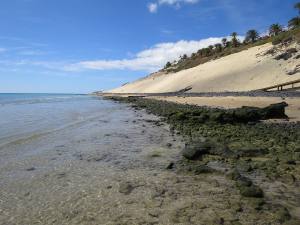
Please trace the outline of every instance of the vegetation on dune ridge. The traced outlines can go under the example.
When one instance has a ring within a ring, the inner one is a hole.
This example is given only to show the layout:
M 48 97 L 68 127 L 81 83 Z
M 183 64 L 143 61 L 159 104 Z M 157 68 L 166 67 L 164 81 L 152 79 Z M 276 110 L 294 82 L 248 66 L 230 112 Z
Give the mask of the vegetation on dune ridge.
M 273 45 L 284 43 L 289 40 L 294 40 L 300 43 L 300 16 L 296 16 L 289 21 L 287 30 L 281 25 L 277 23 L 272 24 L 269 28 L 269 35 L 263 36 L 259 36 L 259 32 L 254 29 L 250 29 L 246 34 L 245 39 L 242 43 L 237 37 L 238 35 L 235 31 L 231 35 L 231 40 L 224 38 L 222 39 L 222 43 L 218 43 L 199 50 L 195 53 L 192 53 L 190 57 L 185 54 L 177 61 L 172 62 L 167 62 L 165 66 L 161 71 L 168 73 L 177 72 L 194 67 L 212 60 L 236 53 L 246 50 L 252 47 L 259 46 L 268 43 L 272 42 Z M 300 15 L 300 2 L 293 7 L 298 10 Z

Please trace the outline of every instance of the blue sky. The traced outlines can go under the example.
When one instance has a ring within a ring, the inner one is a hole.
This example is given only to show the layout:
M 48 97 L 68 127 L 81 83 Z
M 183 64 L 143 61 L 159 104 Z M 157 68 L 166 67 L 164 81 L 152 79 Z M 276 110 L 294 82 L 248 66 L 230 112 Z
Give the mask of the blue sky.
M 252 0 L 248 1 L 234 0 L 1 0 L 0 5 L 0 92 L 37 92 L 86 93 L 97 90 L 109 89 L 134 80 L 160 68 L 168 61 L 172 61 L 185 53 L 190 54 L 200 48 L 217 42 L 234 31 L 243 36 L 248 29 L 254 28 L 263 34 L 267 30 L 270 24 L 277 22 L 285 25 L 289 19 L 297 15 L 297 11 L 292 7 L 299 0 Z

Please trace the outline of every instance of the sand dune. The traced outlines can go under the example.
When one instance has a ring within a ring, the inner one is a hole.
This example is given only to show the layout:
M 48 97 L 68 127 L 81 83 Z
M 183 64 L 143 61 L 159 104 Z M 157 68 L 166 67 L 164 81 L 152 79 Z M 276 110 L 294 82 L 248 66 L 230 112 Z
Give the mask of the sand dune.
M 298 66 L 300 66 L 300 59 L 293 57 L 288 60 L 278 60 L 274 59 L 275 56 L 285 51 L 287 47 L 278 48 L 275 55 L 266 54 L 267 51 L 273 48 L 273 44 L 266 44 L 261 46 L 256 47 L 209 62 L 190 69 L 185 70 L 175 73 L 166 74 L 162 73 L 156 73 L 147 77 L 125 85 L 121 87 L 108 91 L 112 93 L 151 93 L 172 92 L 180 90 L 190 86 L 193 88 L 190 92 L 211 92 L 234 91 L 247 91 L 254 90 L 277 84 L 294 80 L 300 79 L 300 73 L 298 72 L 293 75 L 288 75 L 287 73 L 293 70 Z M 294 45 L 287 48 L 296 47 L 299 51 L 300 49 L 299 45 L 293 44 Z

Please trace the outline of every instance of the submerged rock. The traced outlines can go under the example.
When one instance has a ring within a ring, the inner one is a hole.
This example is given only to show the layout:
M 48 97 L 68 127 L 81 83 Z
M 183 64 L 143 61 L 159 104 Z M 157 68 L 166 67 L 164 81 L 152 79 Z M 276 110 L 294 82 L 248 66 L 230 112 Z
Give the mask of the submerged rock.
M 183 149 L 182 155 L 187 159 L 192 160 L 196 160 L 200 158 L 205 154 L 208 154 L 212 147 L 212 144 L 208 142 L 204 142 L 194 141 L 195 142 L 186 143 L 184 150 Z
M 224 145 L 225 144 L 218 143 L 212 140 L 207 140 L 203 141 L 202 140 L 198 141 L 193 141 L 189 143 L 186 143 L 185 147 L 182 153 L 182 154 L 186 159 L 193 160 L 197 160 L 202 158 L 202 156 L 207 154 L 220 156 L 226 158 L 233 158 L 237 156 L 234 152 L 229 149 L 228 146 Z
M 170 170 L 174 168 L 175 165 L 174 162 L 170 162 L 167 166 L 166 169 Z
M 236 181 L 236 185 L 240 192 L 242 196 L 246 197 L 257 198 L 263 198 L 264 196 L 262 189 L 256 185 L 248 178 L 243 176 L 242 176 L 236 169 L 229 174 L 229 176 L 232 180 Z
M 124 183 L 120 183 L 119 188 L 119 192 L 126 195 L 129 195 L 135 188 L 131 183 L 127 182 L 122 182 Z
M 205 165 L 196 165 L 198 166 L 194 166 L 193 169 L 194 174 L 198 175 L 201 174 L 210 173 L 215 172 L 215 170 Z

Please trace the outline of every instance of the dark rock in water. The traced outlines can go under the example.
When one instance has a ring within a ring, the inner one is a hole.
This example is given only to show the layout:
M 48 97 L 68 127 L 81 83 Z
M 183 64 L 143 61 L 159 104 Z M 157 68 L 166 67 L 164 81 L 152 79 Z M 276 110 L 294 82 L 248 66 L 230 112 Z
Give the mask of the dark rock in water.
M 245 172 L 249 172 L 253 170 L 252 166 L 248 163 L 248 162 L 242 161 L 238 163 L 237 166 L 239 170 Z
M 226 158 L 236 158 L 237 156 L 237 154 L 229 149 L 228 146 L 225 145 L 220 143 L 214 143 L 213 145 L 212 143 L 212 147 L 209 151 L 209 154 L 214 155 L 220 156 Z
M 264 205 L 267 203 L 263 200 L 265 199 L 259 198 L 251 198 L 253 199 L 249 199 L 248 202 L 255 210 L 262 210 Z
M 29 167 L 31 168 L 27 168 L 26 171 L 33 171 L 37 169 L 34 167 Z
M 185 145 L 185 149 L 183 150 L 182 154 L 186 159 L 193 160 L 201 159 L 202 156 L 206 154 L 215 155 L 220 156 L 226 158 L 234 158 L 237 156 L 235 152 L 231 151 L 226 145 L 219 143 L 216 142 L 212 140 L 208 140 L 204 141 L 193 141 Z
M 291 218 L 291 216 L 288 210 L 289 209 L 287 209 L 284 207 L 280 206 L 277 210 L 276 208 L 276 216 L 279 222 L 282 223 L 283 223 L 290 220 Z
M 236 170 L 234 170 L 227 174 L 228 178 L 229 178 L 235 181 L 241 177 L 241 174 L 237 171 L 239 170 L 234 169 Z
M 170 162 L 166 168 L 166 169 L 170 169 L 169 170 L 174 168 L 175 165 L 174 162 Z
M 255 185 L 253 183 L 249 178 L 242 176 L 236 169 L 229 174 L 229 176 L 231 179 L 236 181 L 236 185 L 240 192 L 242 196 L 246 197 L 257 198 L 263 198 L 264 195 L 262 189 Z
M 120 193 L 127 195 L 129 195 L 135 188 L 132 184 L 128 182 L 123 182 L 125 183 L 120 183 L 119 190 Z
M 253 185 L 252 181 L 249 179 L 245 177 L 241 176 L 242 177 L 238 177 L 240 178 L 236 180 L 236 182 L 237 186 L 241 187 L 242 186 L 249 187 Z
M 236 155 L 237 154 L 241 157 L 256 157 L 265 155 L 269 153 L 269 150 L 268 149 L 260 148 L 249 147 L 245 147 L 243 148 L 242 148 L 236 151 Z
M 250 185 L 252 186 L 239 186 L 239 188 L 241 195 L 245 197 L 262 198 L 263 196 L 263 192 L 259 187 L 255 185 Z
M 172 143 L 167 143 L 166 146 L 170 148 L 171 146 L 172 148 Z
M 198 165 L 194 167 L 193 168 L 193 172 L 197 175 L 205 173 L 211 173 L 215 171 L 216 170 L 214 170 L 211 168 L 205 165 Z
M 187 159 L 192 160 L 196 160 L 200 158 L 201 158 L 202 155 L 207 154 L 208 154 L 212 147 L 211 143 L 207 142 L 203 142 L 195 141 L 194 142 L 186 143 L 185 147 L 182 153 L 183 156 Z

